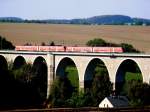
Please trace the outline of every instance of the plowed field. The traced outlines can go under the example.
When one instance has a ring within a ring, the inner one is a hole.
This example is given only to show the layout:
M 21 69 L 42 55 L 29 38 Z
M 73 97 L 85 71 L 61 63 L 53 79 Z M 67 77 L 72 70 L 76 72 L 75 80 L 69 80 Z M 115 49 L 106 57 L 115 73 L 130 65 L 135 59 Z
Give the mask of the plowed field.
M 133 26 L 105 25 L 78 25 L 69 25 L 61 24 L 63 25 L 57 24 L 38 24 L 10 23 L 0 23 L 0 35 L 11 41 L 16 45 L 22 45 L 26 43 L 30 43 L 34 45 L 39 45 L 43 42 L 47 43 L 47 44 L 53 41 L 57 44 L 72 45 L 79 45 L 84 46 L 87 41 L 94 38 L 100 38 L 104 39 L 109 42 L 120 43 L 128 43 L 132 44 L 136 48 L 140 50 L 145 52 L 150 53 L 150 27 L 146 26 Z

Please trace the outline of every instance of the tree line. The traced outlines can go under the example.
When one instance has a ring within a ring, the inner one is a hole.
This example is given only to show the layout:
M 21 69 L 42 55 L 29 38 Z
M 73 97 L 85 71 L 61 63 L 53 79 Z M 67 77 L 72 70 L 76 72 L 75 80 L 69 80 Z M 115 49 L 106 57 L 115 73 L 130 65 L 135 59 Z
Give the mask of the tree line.
M 150 20 L 148 19 L 136 18 L 132 18 L 128 16 L 120 15 L 107 15 L 103 16 L 96 16 L 88 18 L 80 19 L 69 19 L 71 20 L 65 19 L 55 19 L 39 20 L 31 20 L 25 19 L 25 20 L 21 18 L 13 17 L 0 17 L 0 22 L 18 23 L 34 23 L 51 24 L 74 24 L 91 25 L 140 25 L 149 26 L 150 24 Z

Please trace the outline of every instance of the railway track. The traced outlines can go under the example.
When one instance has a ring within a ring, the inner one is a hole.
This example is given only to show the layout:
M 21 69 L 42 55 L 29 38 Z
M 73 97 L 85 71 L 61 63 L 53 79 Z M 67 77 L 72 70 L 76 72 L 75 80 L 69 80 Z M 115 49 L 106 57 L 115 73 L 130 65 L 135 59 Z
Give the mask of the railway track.
M 8 110 L 4 110 L 1 112 L 150 112 L 150 107 L 138 108 L 103 108 L 91 107 L 88 107 L 84 108 L 58 108 L 44 109 L 20 109 Z

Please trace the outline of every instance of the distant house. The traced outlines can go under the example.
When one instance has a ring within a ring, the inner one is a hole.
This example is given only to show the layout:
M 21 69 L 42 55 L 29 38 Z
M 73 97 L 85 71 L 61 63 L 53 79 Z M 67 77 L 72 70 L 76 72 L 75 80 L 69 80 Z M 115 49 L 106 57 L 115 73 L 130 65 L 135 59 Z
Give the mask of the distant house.
M 124 96 L 112 96 L 108 97 L 104 98 L 104 99 L 99 105 L 100 108 L 109 108 L 122 107 L 128 107 L 129 106 L 129 102 L 127 98 Z

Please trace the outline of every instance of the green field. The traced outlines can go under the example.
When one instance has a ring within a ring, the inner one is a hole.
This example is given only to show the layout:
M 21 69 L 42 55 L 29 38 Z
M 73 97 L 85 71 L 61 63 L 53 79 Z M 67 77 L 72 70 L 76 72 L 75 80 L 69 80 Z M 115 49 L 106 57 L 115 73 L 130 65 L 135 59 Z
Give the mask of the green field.
M 77 67 L 72 66 L 68 66 L 65 71 L 68 73 L 67 76 L 71 82 L 71 84 L 75 87 L 79 87 L 79 83 L 78 72 L 76 68 Z M 142 81 L 142 77 L 141 73 L 136 73 L 126 72 L 125 75 L 125 82 L 127 82 L 133 80 L 138 80 Z M 105 69 L 107 68 L 101 67 L 96 67 L 95 70 L 96 75 L 101 74 L 105 74 L 103 73 L 108 74 L 107 70 Z
M 72 66 L 68 66 L 65 71 L 65 72 L 69 73 L 67 75 L 68 79 L 72 82 L 71 83 L 73 86 L 78 88 L 79 87 L 79 83 L 78 72 L 76 68 L 77 67 Z
M 142 74 L 140 73 L 136 73 L 126 72 L 125 77 L 125 81 L 138 80 L 142 80 Z

